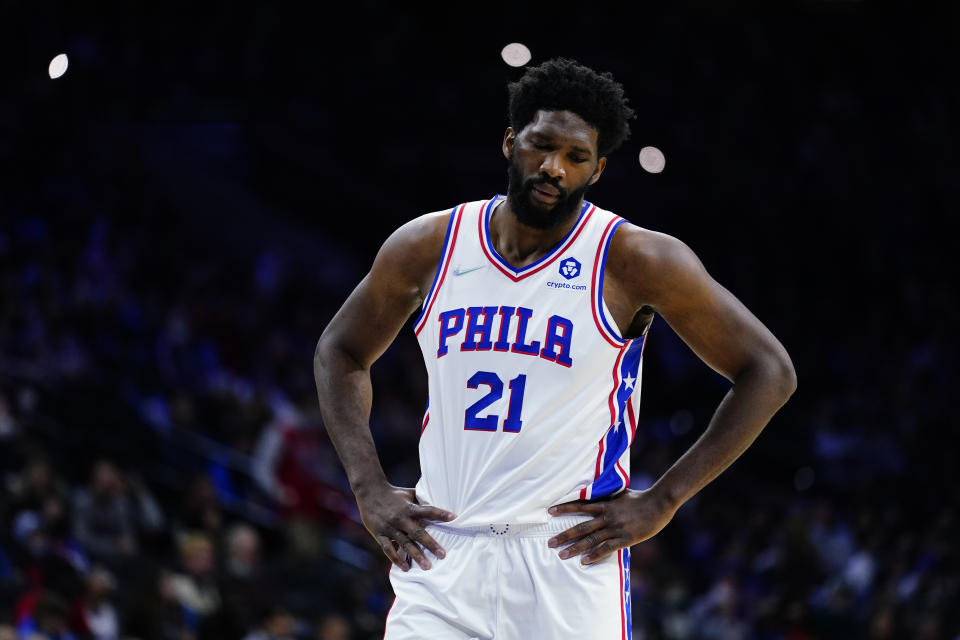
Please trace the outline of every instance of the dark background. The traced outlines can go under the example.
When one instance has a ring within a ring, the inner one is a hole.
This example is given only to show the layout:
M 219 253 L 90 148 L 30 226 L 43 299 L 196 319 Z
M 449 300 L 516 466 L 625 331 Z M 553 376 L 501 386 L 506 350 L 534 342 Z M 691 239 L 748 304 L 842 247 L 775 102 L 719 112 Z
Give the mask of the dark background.
M 774 10 L 722 10 L 692 3 L 681 9 L 491 3 L 476 9 L 397 7 L 366 1 L 324 10 L 274 5 L 167 6 L 3 3 L 0 20 L 0 388 L 0 469 L 4 485 L 0 500 L 0 625 L 22 623 L 24 594 L 55 592 L 67 603 L 80 598 L 89 568 L 71 564 L 70 580 L 40 570 L 17 519 L 27 510 L 43 514 L 40 531 L 112 570 L 120 587 L 109 596 L 125 633 L 134 633 L 133 612 L 156 596 L 151 571 L 186 575 L 182 538 L 200 528 L 219 559 L 201 578 L 228 603 L 159 637 L 242 637 L 276 604 L 288 610 L 301 637 L 325 638 L 334 618 L 357 638 L 378 637 L 391 598 L 385 566 L 360 526 L 340 469 L 317 422 L 311 363 L 316 339 L 393 228 L 418 215 L 504 192 L 506 167 L 499 149 L 506 119 L 506 84 L 523 73 L 500 60 L 501 47 L 516 40 L 531 48 L 534 64 L 555 56 L 572 57 L 621 81 L 637 114 L 631 139 L 609 158 L 607 171 L 587 198 L 638 225 L 677 236 L 693 248 L 715 278 L 741 299 L 785 344 L 798 370 L 799 390 L 740 461 L 687 505 L 659 537 L 634 549 L 634 623 L 636 638 L 954 638 L 960 635 L 957 507 L 956 428 L 947 411 L 958 384 L 953 220 L 960 204 L 956 10 L 918 11 L 851 0 L 797 3 Z M 699 435 L 729 384 L 701 363 L 658 317 L 646 353 L 640 430 L 633 448 L 634 487 L 649 486 Z M 426 380 L 412 332 L 406 329 L 375 369 L 373 428 L 391 481 L 409 485 L 417 479 L 416 445 Z M 113 460 L 125 477 L 128 500 L 140 489 L 155 497 L 166 524 L 149 532 L 136 516 L 138 553 L 103 558 L 76 540 L 77 501 L 97 459 Z M 253 473 L 269 430 L 309 434 L 315 509 L 285 508 Z M 237 523 L 251 523 L 261 540 L 258 595 L 231 596 L 225 532 Z M 40 460 L 55 478 L 37 493 L 63 502 L 59 525 L 25 495 L 29 467 Z M 666 170 L 649 175 L 636 160 L 646 144 L 664 150 Z M 71 57 L 67 75 L 51 81 L 46 66 L 61 51 Z M 293 521 L 305 521 L 313 553 L 291 541 Z M 217 522 L 186 513 L 195 498 Z

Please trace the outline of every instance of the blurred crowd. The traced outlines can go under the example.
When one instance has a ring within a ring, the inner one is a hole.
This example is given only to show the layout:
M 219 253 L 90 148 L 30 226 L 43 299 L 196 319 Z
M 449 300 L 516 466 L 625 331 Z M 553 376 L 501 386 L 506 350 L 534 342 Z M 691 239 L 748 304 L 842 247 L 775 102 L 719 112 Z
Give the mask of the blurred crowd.
M 333 311 L 335 283 L 300 277 L 285 261 L 267 254 L 243 268 L 186 251 L 169 261 L 177 229 L 155 227 L 148 237 L 118 220 L 77 221 L 34 213 L 6 217 L 0 230 L 0 374 L 0 517 L 0 638 L 305 638 L 377 638 L 391 601 L 385 563 L 367 539 L 319 418 L 310 377 L 312 347 L 325 315 Z M 662 535 L 633 549 L 633 622 L 636 638 L 681 640 L 928 639 L 955 637 L 958 627 L 957 512 L 939 442 L 927 432 L 946 411 L 946 395 L 934 391 L 943 361 L 937 354 L 906 341 L 886 348 L 914 368 L 897 378 L 884 378 L 851 361 L 844 365 L 865 384 L 805 399 L 774 428 L 783 435 L 762 436 L 754 461 L 736 468 L 685 506 Z M 399 485 L 416 481 L 417 412 L 423 381 L 404 372 L 419 365 L 411 342 L 401 341 L 376 369 L 373 426 L 390 477 Z M 715 393 L 709 383 L 698 406 L 658 414 L 656 401 L 635 446 L 633 487 L 644 488 L 680 454 Z M 647 351 L 654 370 L 676 357 L 676 345 L 663 338 Z M 790 483 L 773 486 L 764 478 L 766 458 L 790 468 Z M 790 438 L 800 438 L 799 450 L 783 451 Z M 689 373 L 694 388 L 703 381 Z
M 266 3 L 251 17 L 230 7 L 208 21 L 132 13 L 109 20 L 74 2 L 58 16 L 73 29 L 34 29 L 12 59 L 58 50 L 68 31 L 72 70 L 55 85 L 25 62 L 16 71 L 17 100 L 0 97 L 0 454 L 0 640 L 379 639 L 392 599 L 385 560 L 367 535 L 318 414 L 311 365 L 316 339 L 388 234 L 406 218 L 504 189 L 497 151 L 505 107 L 498 39 L 464 43 L 459 30 L 438 35 L 400 10 L 379 6 L 361 21 L 390 35 L 360 45 L 323 38 L 327 52 L 305 57 L 303 43 L 317 41 L 314 21 L 295 21 Z M 957 640 L 960 636 L 960 573 L 956 454 L 960 440 L 950 410 L 960 379 L 956 326 L 960 305 L 939 225 L 960 207 L 956 160 L 955 94 L 933 17 L 920 25 L 858 9 L 867 3 L 836 3 L 841 10 L 766 20 L 747 14 L 661 20 L 640 39 L 629 21 L 598 22 L 593 38 L 560 50 L 622 78 L 638 109 L 635 145 L 614 158 L 591 199 L 641 225 L 676 235 L 784 341 L 798 369 L 799 390 L 742 459 L 688 503 L 662 533 L 632 550 L 633 631 L 635 640 Z M 634 446 L 632 487 L 647 488 L 698 436 L 729 385 L 698 361 L 657 317 L 646 348 L 640 425 Z M 418 478 L 417 442 L 427 387 L 413 334 L 407 329 L 374 367 L 372 430 L 390 481 L 411 487 Z M 667 171 L 643 176 L 628 157 L 650 139 L 666 149 Z M 613 38 L 637 49 L 628 57 L 607 46 Z M 176 25 L 177 47 L 171 47 L 167 24 Z
M 309 363 L 318 325 L 305 320 L 301 331 L 267 310 L 277 304 L 261 275 L 246 306 L 239 300 L 252 292 L 239 283 L 203 282 L 204 263 L 186 260 L 157 271 L 148 256 L 164 261 L 169 250 L 160 231 L 143 237 L 101 218 L 75 236 L 66 217 L 5 215 L 0 226 L 0 530 L 0 638 L 312 639 L 335 640 L 374 637 L 389 604 L 385 567 L 373 553 L 320 423 Z M 249 322 L 230 337 L 221 326 Z M 247 306 L 245 320 L 230 311 Z

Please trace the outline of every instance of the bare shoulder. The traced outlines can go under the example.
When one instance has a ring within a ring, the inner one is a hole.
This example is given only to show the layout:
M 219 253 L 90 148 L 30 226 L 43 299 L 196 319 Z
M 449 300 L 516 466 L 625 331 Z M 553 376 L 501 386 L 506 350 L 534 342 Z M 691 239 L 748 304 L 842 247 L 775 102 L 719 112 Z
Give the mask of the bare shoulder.
M 441 256 L 451 214 L 450 209 L 422 215 L 407 222 L 394 231 L 383 244 L 376 258 L 372 272 L 382 277 L 391 277 L 400 278 L 416 286 L 422 297 L 426 294 Z
M 606 267 L 606 272 L 638 308 L 648 306 L 656 310 L 670 297 L 671 292 L 689 290 L 690 286 L 709 277 L 702 263 L 690 247 L 675 237 L 626 222 L 619 226 L 611 241 Z

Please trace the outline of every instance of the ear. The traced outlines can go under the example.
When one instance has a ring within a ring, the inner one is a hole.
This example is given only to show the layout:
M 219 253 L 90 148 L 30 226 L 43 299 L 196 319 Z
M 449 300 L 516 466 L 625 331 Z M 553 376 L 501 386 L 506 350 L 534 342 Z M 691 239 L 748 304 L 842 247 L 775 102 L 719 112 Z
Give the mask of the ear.
M 592 185 L 597 182 L 604 169 L 606 165 L 606 157 L 601 157 L 598 161 L 597 165 L 592 176 L 588 181 L 588 185 Z
M 512 127 L 507 127 L 503 138 L 502 149 L 504 155 L 508 160 L 512 157 L 514 143 L 516 138 L 516 135 Z

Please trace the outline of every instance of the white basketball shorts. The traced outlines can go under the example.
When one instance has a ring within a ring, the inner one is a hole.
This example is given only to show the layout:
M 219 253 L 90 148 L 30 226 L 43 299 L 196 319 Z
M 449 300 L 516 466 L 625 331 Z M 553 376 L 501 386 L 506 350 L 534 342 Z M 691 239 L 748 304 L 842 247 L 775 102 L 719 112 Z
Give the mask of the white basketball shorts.
M 397 596 L 387 616 L 385 640 L 548 640 L 572 638 L 579 640 L 626 640 L 630 639 L 629 549 L 624 549 L 588 566 L 582 566 L 579 556 L 563 560 L 558 557 L 559 549 L 546 546 L 550 537 L 586 519 L 582 516 L 563 516 L 543 525 L 522 525 L 499 523 L 465 529 L 442 525 L 429 525 L 427 530 L 447 552 L 444 560 L 436 559 L 426 550 L 433 568 L 424 572 L 414 561 L 408 573 L 392 567 L 389 578 Z

